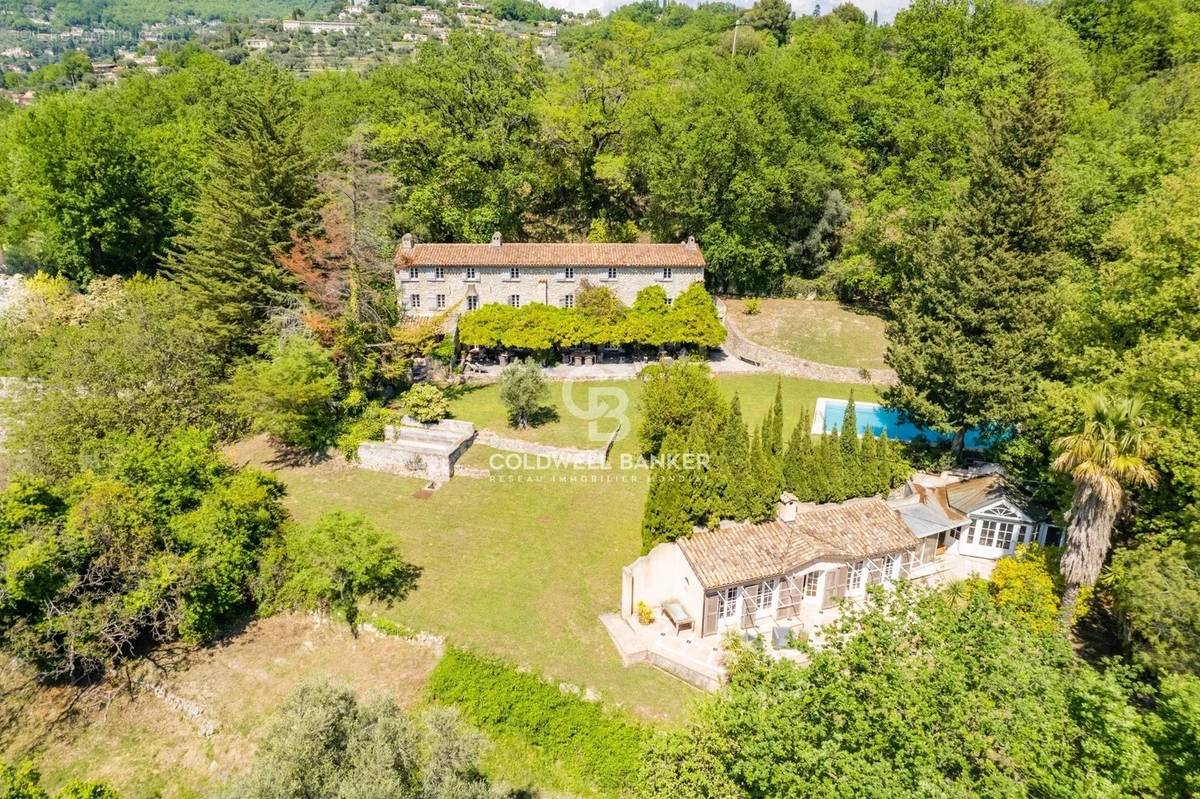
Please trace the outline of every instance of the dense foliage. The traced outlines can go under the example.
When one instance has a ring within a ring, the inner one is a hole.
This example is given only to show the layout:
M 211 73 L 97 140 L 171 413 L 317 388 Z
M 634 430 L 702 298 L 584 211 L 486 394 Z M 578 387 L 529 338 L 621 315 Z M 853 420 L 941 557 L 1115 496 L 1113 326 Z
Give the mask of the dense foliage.
M 720 520 L 761 521 L 771 518 L 784 490 L 803 502 L 839 502 L 855 497 L 885 494 L 905 479 L 911 470 L 897 446 L 868 432 L 861 440 L 857 435 L 823 434 L 814 439 L 808 414 L 802 414 L 785 447 L 783 436 L 782 384 L 778 384 L 774 403 L 758 427 L 748 431 L 737 396 L 728 405 L 719 393 L 706 364 L 682 360 L 668 366 L 654 365 L 645 372 L 639 440 L 651 463 L 650 486 L 643 513 L 642 536 L 644 552 L 658 543 L 690 535 L 696 525 L 715 526 Z M 856 430 L 854 397 L 850 397 L 841 429 Z
M 227 621 L 250 607 L 258 553 L 283 522 L 282 486 L 267 474 L 250 469 L 234 470 L 215 451 L 210 435 L 183 428 L 161 440 L 138 435 L 113 440 L 68 483 L 52 484 L 33 478 L 16 478 L 0 496 L 0 620 L 0 644 L 6 652 L 35 667 L 42 678 L 73 679 L 94 676 L 150 644 L 179 639 L 195 643 L 210 637 Z
M 414 718 L 386 697 L 360 701 L 351 690 L 325 683 L 303 685 L 289 696 L 266 729 L 249 776 L 240 782 L 229 795 L 238 799 L 297 799 L 301 797 L 342 797 L 346 799 L 484 799 L 493 795 L 478 766 L 483 743 L 478 735 L 465 729 L 453 711 L 434 709 Z
M 531 673 L 520 671 L 505 662 L 485 657 L 460 649 L 449 649 L 430 677 L 429 689 L 433 700 L 458 707 L 467 720 L 487 731 L 512 736 L 540 750 L 548 757 L 560 762 L 580 783 L 611 791 L 632 785 L 648 736 L 648 732 L 598 702 L 589 701 Z
M 368 600 L 389 604 L 401 600 L 414 588 L 421 570 L 403 560 L 394 542 L 360 514 L 335 511 L 323 516 L 311 525 L 289 524 L 270 542 L 262 558 L 261 579 L 258 589 L 264 610 L 291 609 L 313 610 L 326 615 L 336 612 L 353 627 L 357 624 L 359 601 Z
M 0 763 L 0 799 L 69 799 L 120 799 L 119 795 L 105 784 L 94 782 L 71 781 L 52 795 L 42 788 L 38 771 L 31 763 L 27 762 L 15 767 Z
M 872 612 L 805 672 L 782 663 L 743 680 L 653 765 L 642 786 L 658 795 L 961 794 L 1194 794 L 1200 630 L 1200 237 L 1200 14 L 1190 0 L 916 1 L 883 26 L 851 6 L 793 19 L 782 2 L 761 0 L 735 33 L 733 6 L 636 3 L 561 33 L 567 64 L 543 63 L 530 43 L 459 30 L 400 64 L 297 78 L 253 56 L 236 67 L 192 45 L 163 58 L 164 75 L 137 74 L 93 91 L 82 53 L 65 59 L 31 108 L 0 108 L 0 251 L 10 269 L 51 274 L 26 282 L 34 300 L 0 325 L 2 371 L 12 377 L 8 447 L 18 477 L 4 495 L 3 645 L 59 674 L 90 670 L 154 639 L 202 636 L 243 601 L 261 526 L 275 525 L 278 487 L 253 471 L 136 467 L 145 441 L 171 448 L 191 438 L 263 429 L 285 443 L 314 448 L 379 429 L 411 356 L 427 352 L 432 334 L 400 324 L 387 263 L 397 235 L 410 231 L 427 240 L 562 240 L 698 239 L 709 265 L 708 289 L 772 294 L 793 288 L 831 293 L 886 315 L 899 382 L 889 398 L 914 419 L 955 433 L 975 424 L 1001 431 L 994 454 L 1059 513 L 1070 508 L 1071 477 L 1051 470 L 1057 441 L 1084 428 L 1082 396 L 1141 397 L 1150 481 L 1124 483 L 1099 551 L 1098 606 L 1112 611 L 1125 651 L 1152 683 L 1133 705 L 1120 667 L 1096 672 L 1043 632 L 1048 570 L 1020 558 L 1003 568 L 995 600 L 896 599 L 899 616 Z M 654 476 L 646 520 L 647 545 L 714 517 L 763 518 L 781 488 L 815 500 L 840 499 L 895 479 L 890 446 L 839 434 L 814 443 L 803 422 L 786 447 L 777 410 L 751 431 L 737 407 L 710 401 L 704 374 L 648 376 L 643 450 L 661 456 L 706 448 L 713 461 L 681 482 Z M 680 329 L 718 334 L 702 301 L 665 308 L 651 292 L 628 310 L 601 291 L 580 292 L 576 310 L 480 308 L 472 322 L 480 345 L 545 350 L 575 342 L 668 344 Z M 137 23 L 149 11 L 128 0 L 62 4 L 62 19 Z M 525 19 L 543 14 L 531 3 L 497 0 L 496 13 Z M 201 14 L 233 12 L 228 1 L 193 0 Z
M 535 302 L 518 308 L 491 303 L 465 314 L 460 322 L 459 337 L 465 346 L 501 347 L 542 352 L 585 345 L 629 345 L 658 348 L 669 345 L 708 349 L 720 346 L 725 334 L 714 304 L 701 284 L 695 284 L 683 292 L 672 304 L 668 304 L 664 290 L 658 286 L 647 287 L 639 293 L 632 308 L 625 308 L 607 286 L 581 286 L 577 307 L 566 309 Z
M 1161 719 L 1144 717 L 1129 704 L 1132 690 L 1119 667 L 1100 672 L 1078 660 L 1055 628 L 1048 633 L 1034 631 L 993 601 L 986 585 L 974 581 L 953 591 L 925 592 L 903 584 L 895 593 L 873 589 L 866 608 L 844 614 L 806 667 L 746 650 L 736 659 L 731 688 L 701 710 L 691 726 L 662 742 L 650 757 L 638 788 L 645 797 L 739 797 L 860 795 L 865 796 L 1150 796 L 1162 792 L 1163 771 L 1146 737 Z M 1174 694 L 1190 719 L 1194 709 L 1184 695 Z

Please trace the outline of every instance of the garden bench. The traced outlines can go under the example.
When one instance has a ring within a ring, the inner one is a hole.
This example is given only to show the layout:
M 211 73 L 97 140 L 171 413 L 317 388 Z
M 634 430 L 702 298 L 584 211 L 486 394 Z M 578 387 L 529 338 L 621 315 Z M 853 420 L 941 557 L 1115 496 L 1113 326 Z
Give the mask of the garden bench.
M 669 600 L 663 604 L 662 609 L 664 614 L 673 625 L 677 635 L 684 629 L 694 630 L 694 620 L 678 600 Z

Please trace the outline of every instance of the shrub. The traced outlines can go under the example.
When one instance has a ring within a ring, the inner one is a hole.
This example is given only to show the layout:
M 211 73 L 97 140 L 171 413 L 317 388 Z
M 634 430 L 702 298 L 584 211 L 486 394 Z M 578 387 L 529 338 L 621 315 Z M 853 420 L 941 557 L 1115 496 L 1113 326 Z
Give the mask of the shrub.
M 1064 584 L 1059 568 L 1062 551 L 1061 547 L 1044 547 L 1035 543 L 1018 546 L 1014 555 L 1002 558 L 997 562 L 991 577 L 991 589 L 997 605 L 1003 608 L 1037 632 L 1054 632 L 1058 626 L 1057 616 Z M 1090 605 L 1092 587 L 1083 587 L 1075 609 L 1075 622 L 1086 613 Z
M 337 447 L 346 459 L 352 461 L 357 459 L 357 451 L 359 444 L 368 441 L 377 441 L 383 438 L 386 425 L 393 421 L 395 414 L 375 402 L 366 407 L 361 415 L 344 427 L 344 431 L 337 441 Z
M 751 297 L 744 300 L 743 310 L 743 314 L 752 316 L 761 313 L 762 306 L 762 302 L 761 298 L 755 297 Z
M 313 452 L 321 451 L 331 443 L 336 433 L 338 402 L 341 386 L 336 367 L 331 356 L 319 343 L 301 336 L 292 336 L 279 345 L 270 360 L 250 363 L 235 373 L 232 384 L 235 400 L 242 415 L 250 420 L 255 431 L 264 432 L 283 445 Z
M 493 733 L 513 735 L 542 750 L 548 758 L 558 761 L 582 783 L 609 790 L 625 789 L 632 784 L 650 735 L 648 731 L 597 702 L 588 702 L 530 673 L 521 672 L 506 662 L 451 648 L 430 675 L 429 688 L 433 700 L 457 706 L 469 722 Z
M 368 599 L 389 603 L 404 598 L 415 585 L 421 569 L 404 561 L 390 539 L 360 514 L 335 511 L 325 515 L 312 525 L 288 525 L 264 555 L 259 592 L 264 609 L 307 609 L 323 613 L 338 612 L 353 628 L 357 620 L 359 599 Z
M 401 403 L 406 413 L 418 421 L 424 423 L 435 423 L 449 416 L 449 404 L 442 390 L 430 383 L 418 383 L 402 396 Z
M 653 621 L 654 617 L 652 609 L 643 601 L 639 601 L 636 608 L 638 621 L 644 625 L 650 625 Z
M 387 697 L 360 701 L 351 689 L 321 682 L 303 685 L 289 696 L 271 721 L 256 754 L 251 773 L 226 794 L 233 799 L 294 799 L 298 797 L 399 797 L 482 799 L 493 796 L 477 762 L 484 742 L 479 734 L 466 729 L 452 709 L 437 709 L 413 718 Z

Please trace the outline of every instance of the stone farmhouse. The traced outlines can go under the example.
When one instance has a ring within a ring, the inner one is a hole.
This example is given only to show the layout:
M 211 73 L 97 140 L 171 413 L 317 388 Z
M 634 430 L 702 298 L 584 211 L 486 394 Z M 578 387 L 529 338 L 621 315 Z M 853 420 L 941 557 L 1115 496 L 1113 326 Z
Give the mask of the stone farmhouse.
M 694 238 L 678 244 L 505 243 L 497 232 L 488 244 L 417 243 L 411 234 L 406 234 L 394 259 L 395 286 L 403 311 L 416 316 L 436 315 L 452 308 L 463 313 L 489 303 L 502 303 L 517 307 L 530 303 L 542 303 L 572 308 L 578 291 L 583 282 L 610 287 L 624 304 L 631 306 L 640 290 L 652 285 L 662 285 L 670 302 L 690 286 L 704 280 L 705 260 Z
M 721 637 L 729 633 L 764 637 L 776 657 L 799 656 L 786 642 L 796 632 L 819 643 L 819 629 L 840 617 L 844 602 L 862 601 L 871 585 L 889 586 L 902 579 L 934 585 L 975 576 L 989 577 L 996 561 L 1023 543 L 1045 543 L 1049 529 L 1046 519 L 1003 475 L 996 473 L 917 475 L 887 500 L 875 497 L 827 505 L 800 504 L 789 493 L 782 496 L 773 521 L 724 525 L 716 529 L 699 529 L 689 538 L 661 544 L 623 569 L 620 613 L 603 619 L 625 662 L 650 661 L 704 688 L 715 688 L 724 677 Z M 649 608 L 653 619 L 647 626 L 638 619 L 640 606 Z

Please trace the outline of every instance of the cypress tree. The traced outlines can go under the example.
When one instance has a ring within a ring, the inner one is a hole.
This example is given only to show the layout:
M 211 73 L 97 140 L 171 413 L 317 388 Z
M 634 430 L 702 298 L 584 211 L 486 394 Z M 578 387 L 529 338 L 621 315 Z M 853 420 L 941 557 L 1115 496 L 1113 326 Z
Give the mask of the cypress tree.
M 780 458 L 783 453 L 783 403 L 781 379 L 778 379 L 773 407 L 769 417 L 770 423 L 768 433 L 764 438 L 768 451 L 774 458 Z
M 754 493 L 749 481 L 750 469 L 749 435 L 741 413 L 739 397 L 735 396 L 722 426 L 719 457 L 715 486 L 720 504 L 719 514 L 721 518 L 743 519 L 748 516 L 752 505 L 750 498 Z
M 811 478 L 812 492 L 810 501 L 819 502 L 830 502 L 840 495 L 840 487 L 843 478 L 841 465 L 840 450 L 836 432 L 822 434 L 816 445 L 812 462 Z
M 867 496 L 886 491 L 887 486 L 885 480 L 881 485 L 878 467 L 881 461 L 881 454 L 878 450 L 873 432 L 868 428 L 864 433 L 860 443 L 856 467 L 854 474 L 857 489 L 855 493 L 859 496 Z
M 856 455 L 858 450 L 857 418 L 853 390 L 851 390 L 844 413 L 840 431 L 842 448 L 848 455 Z
M 805 410 L 793 430 L 786 452 L 782 472 L 784 488 L 798 497 L 801 501 L 813 501 L 813 487 L 814 452 L 811 433 L 811 419 Z
M 647 552 L 660 542 L 673 540 L 691 533 L 692 524 L 689 492 L 684 484 L 686 477 L 667 465 L 668 455 L 681 453 L 684 449 L 682 439 L 679 433 L 672 431 L 665 438 L 659 455 L 660 459 L 651 470 L 649 490 L 644 508 L 642 526 L 642 539 L 643 553 Z
M 232 105 L 229 126 L 214 144 L 210 175 L 201 190 L 193 220 L 168 264 L 169 271 L 184 286 L 199 315 L 231 356 L 251 349 L 251 336 L 274 307 L 289 305 L 286 295 L 294 286 L 291 277 L 276 261 L 277 253 L 289 244 L 293 232 L 314 222 L 317 196 L 316 161 L 304 145 L 293 78 L 272 65 L 262 64 L 251 69 L 252 87 L 239 93 Z
M 770 454 L 762 437 L 756 434 L 751 442 L 750 455 L 751 470 L 748 481 L 751 489 L 748 498 L 749 505 L 747 516 L 756 521 L 768 519 L 773 515 L 775 505 L 781 493 L 781 474 L 779 460 Z

